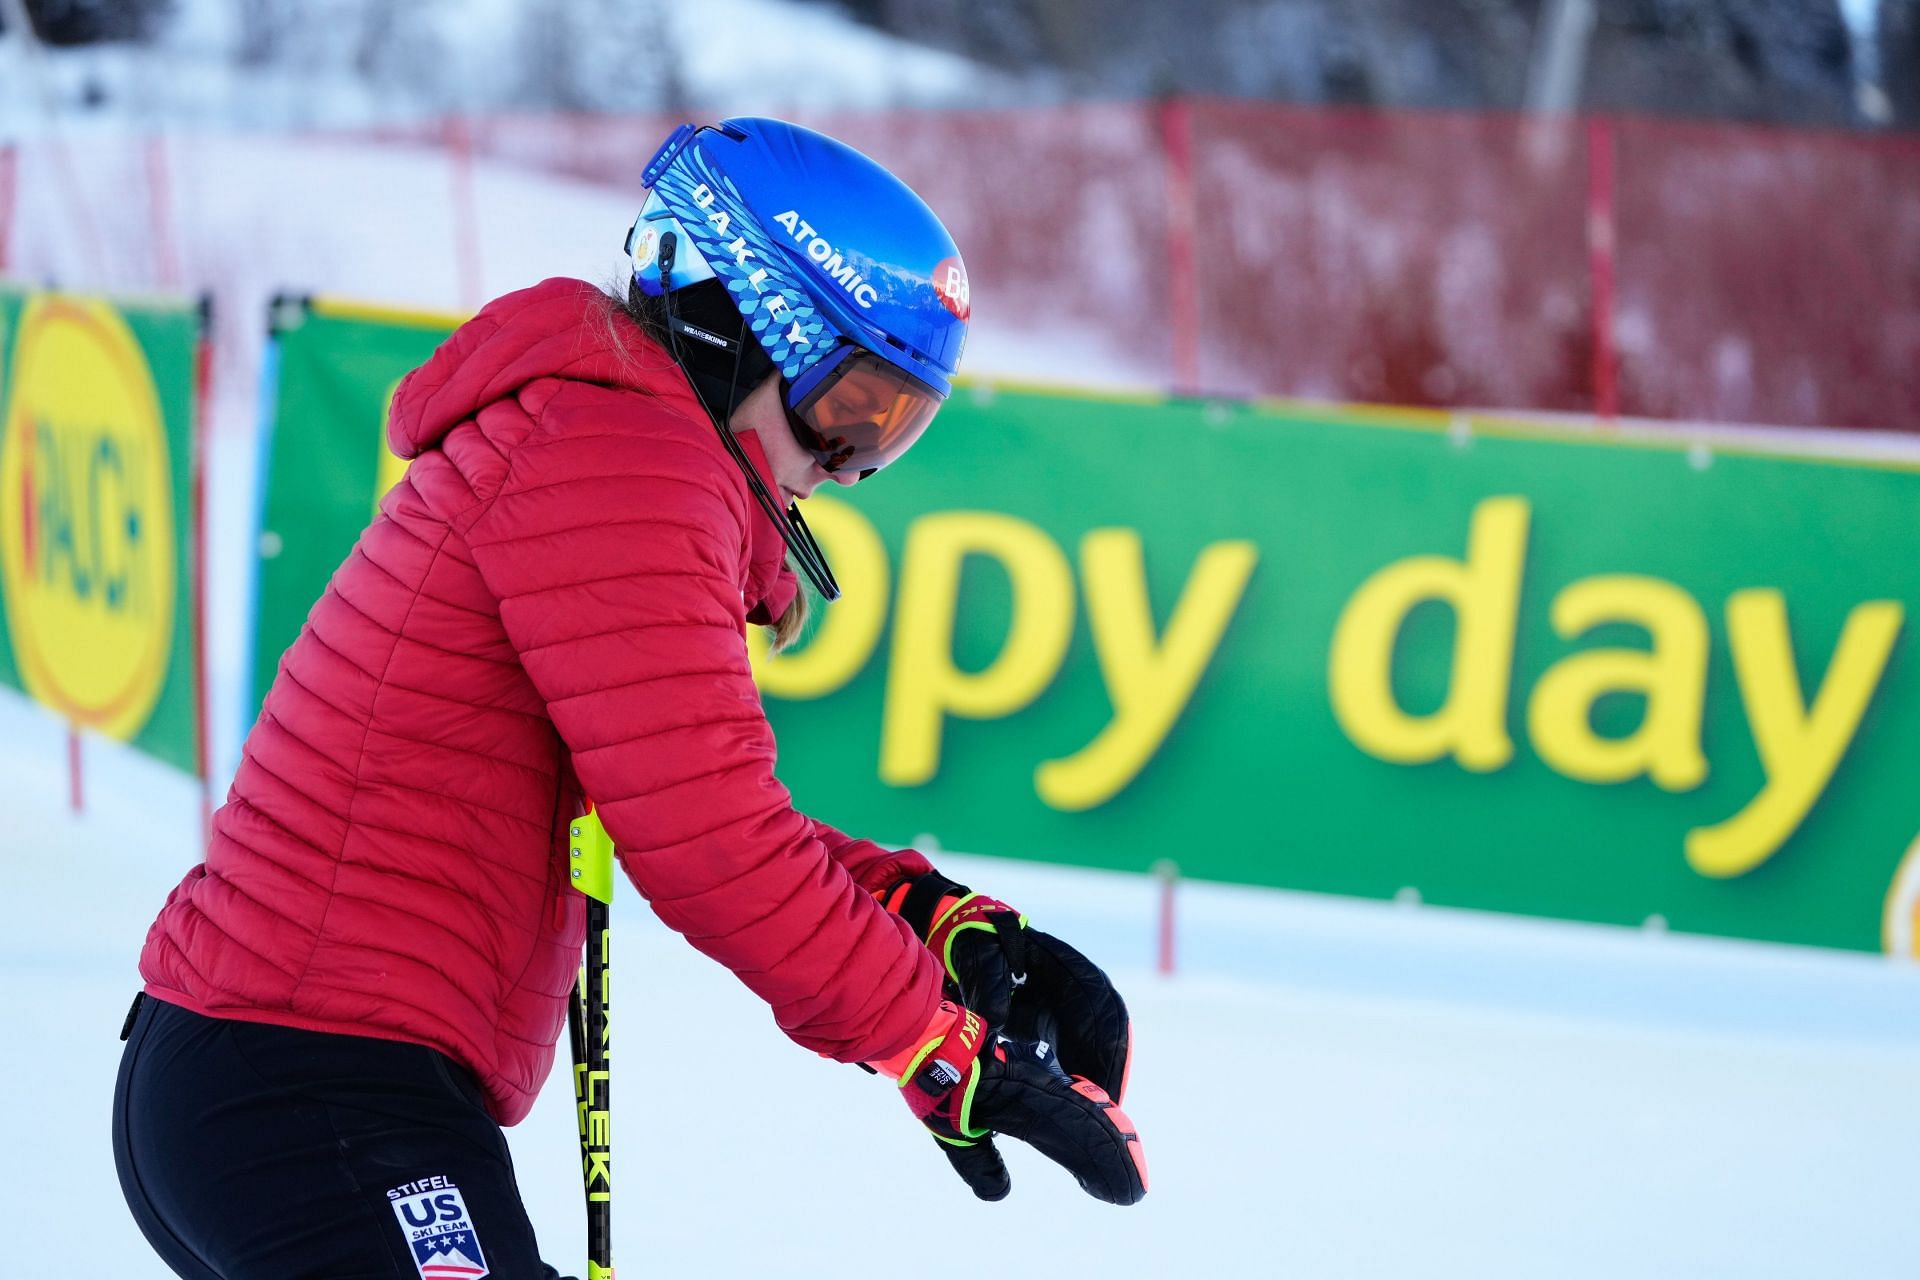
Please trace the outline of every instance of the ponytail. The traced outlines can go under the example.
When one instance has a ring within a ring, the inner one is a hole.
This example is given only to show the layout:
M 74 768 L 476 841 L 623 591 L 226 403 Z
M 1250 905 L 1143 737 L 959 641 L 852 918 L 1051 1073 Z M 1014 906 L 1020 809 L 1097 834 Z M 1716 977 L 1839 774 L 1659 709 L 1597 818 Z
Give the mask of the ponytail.
M 797 641 L 807 624 L 811 612 L 809 592 L 802 586 L 786 609 L 769 629 L 772 634 L 771 648 L 773 653 L 783 652 Z

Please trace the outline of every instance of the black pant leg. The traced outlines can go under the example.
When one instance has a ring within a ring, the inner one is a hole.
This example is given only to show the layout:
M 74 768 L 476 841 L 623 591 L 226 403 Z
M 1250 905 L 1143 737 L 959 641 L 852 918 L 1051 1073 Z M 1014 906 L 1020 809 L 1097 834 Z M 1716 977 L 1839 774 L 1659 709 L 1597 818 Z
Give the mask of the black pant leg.
M 129 1041 L 116 1100 L 116 1151 L 130 1205 L 157 1252 L 188 1280 L 455 1280 L 546 1275 L 514 1178 L 504 1135 L 485 1112 L 476 1083 L 446 1058 L 424 1046 L 209 1018 L 149 999 Z
M 143 998 L 136 1002 L 117 1076 L 113 1106 L 112 1129 L 115 1164 L 125 1198 L 140 1230 L 161 1260 L 182 1280 L 222 1280 L 186 1242 L 175 1234 L 166 1223 L 147 1190 L 144 1178 L 132 1159 L 129 1119 L 129 1097 L 131 1086 L 152 1021 L 154 1001 Z M 155 1157 L 151 1155 L 141 1163 L 151 1166 Z

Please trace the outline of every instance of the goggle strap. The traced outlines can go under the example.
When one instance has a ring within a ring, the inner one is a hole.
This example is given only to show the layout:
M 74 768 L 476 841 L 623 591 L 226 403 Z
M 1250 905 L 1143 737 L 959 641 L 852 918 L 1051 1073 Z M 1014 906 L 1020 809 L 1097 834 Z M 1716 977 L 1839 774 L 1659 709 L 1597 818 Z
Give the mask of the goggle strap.
M 743 353 L 741 343 L 728 339 L 705 328 L 680 319 L 676 314 L 669 321 L 671 330 L 676 334 L 692 338 L 720 350 L 733 354 L 736 366 L 734 377 L 737 379 L 737 367 Z
M 700 130 L 691 123 L 681 123 L 668 137 L 642 171 L 640 184 L 643 188 L 652 189 L 666 169 Z

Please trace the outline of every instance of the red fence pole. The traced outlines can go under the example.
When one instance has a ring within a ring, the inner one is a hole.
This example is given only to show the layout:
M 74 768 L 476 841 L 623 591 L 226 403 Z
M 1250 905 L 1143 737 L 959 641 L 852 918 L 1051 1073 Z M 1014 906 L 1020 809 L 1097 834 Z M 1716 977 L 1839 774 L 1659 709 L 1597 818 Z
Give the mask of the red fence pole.
M 1200 388 L 1196 241 L 1197 235 L 1190 105 L 1181 97 L 1168 97 L 1159 103 L 1158 120 L 1164 157 L 1167 206 L 1166 276 L 1170 317 L 1175 393 L 1198 394 Z
M 463 309 L 470 313 L 478 310 L 484 299 L 481 295 L 481 275 L 482 263 L 474 185 L 472 137 L 468 122 L 462 117 L 455 116 L 446 121 L 445 136 L 450 158 L 454 231 L 459 296 Z
M 154 250 L 157 282 L 161 288 L 171 290 L 180 287 L 182 272 L 172 213 L 170 176 L 165 138 L 157 133 L 148 137 L 145 149 L 145 164 L 148 182 L 150 231 Z
M 1179 874 L 1177 865 L 1171 859 L 1161 859 L 1154 864 L 1152 871 L 1159 882 L 1157 957 L 1156 969 L 1162 976 L 1171 976 L 1175 970 L 1176 917 L 1176 893 Z
M 1587 231 L 1592 302 L 1592 347 L 1595 412 L 1604 425 L 1612 425 L 1618 416 L 1617 359 L 1615 340 L 1616 232 L 1615 210 L 1614 135 L 1611 121 L 1596 117 L 1587 122 L 1588 186 Z
M 205 494 L 205 469 L 208 452 L 207 435 L 211 414 L 213 297 L 209 292 L 200 299 L 201 330 L 195 349 L 195 387 L 191 435 L 192 575 L 195 668 L 196 762 L 201 784 L 201 826 L 204 850 L 210 847 L 213 787 L 210 768 L 209 648 L 207 618 L 207 551 Z
M 11 241 L 16 207 L 17 146 L 0 146 L 0 274 L 5 274 L 10 266 Z

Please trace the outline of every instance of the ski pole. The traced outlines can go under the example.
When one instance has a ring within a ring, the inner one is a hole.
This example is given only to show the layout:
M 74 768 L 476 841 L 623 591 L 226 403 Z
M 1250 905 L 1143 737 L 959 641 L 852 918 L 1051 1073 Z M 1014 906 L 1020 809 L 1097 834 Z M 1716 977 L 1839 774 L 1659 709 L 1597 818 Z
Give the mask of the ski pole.
M 614 1280 L 611 1252 L 611 1196 L 609 970 L 610 903 L 613 887 L 613 845 L 591 804 L 585 814 L 570 824 L 571 875 L 574 886 L 586 896 L 587 930 L 584 958 L 569 1008 L 569 1024 L 587 1224 L 588 1280 Z

